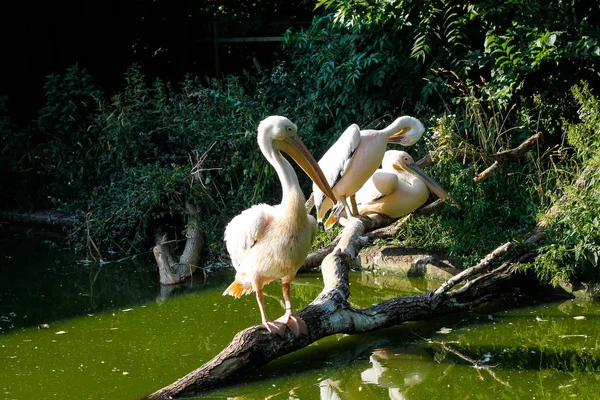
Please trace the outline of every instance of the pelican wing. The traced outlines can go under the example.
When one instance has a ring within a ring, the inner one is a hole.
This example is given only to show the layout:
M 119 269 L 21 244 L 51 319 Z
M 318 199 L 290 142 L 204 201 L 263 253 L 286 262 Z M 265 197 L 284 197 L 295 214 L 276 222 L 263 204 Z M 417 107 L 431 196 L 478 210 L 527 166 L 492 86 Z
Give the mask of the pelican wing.
M 366 204 L 380 199 L 396 190 L 398 183 L 398 178 L 396 174 L 379 169 L 369 179 L 356 194 L 355 197 L 358 204 Z
M 264 232 L 274 216 L 274 207 L 264 204 L 259 204 L 251 207 L 232 219 L 230 223 L 226 226 L 224 237 L 227 249 L 232 261 L 234 267 L 237 269 L 240 264 L 250 250 L 262 237 Z
M 360 131 L 358 125 L 353 124 L 344 131 L 340 137 L 328 150 L 319 161 L 318 163 L 323 172 L 328 183 L 333 188 L 337 182 L 344 174 L 353 157 L 354 153 L 360 142 Z M 314 202 L 315 206 L 318 210 L 323 201 L 324 195 L 317 186 L 313 184 Z

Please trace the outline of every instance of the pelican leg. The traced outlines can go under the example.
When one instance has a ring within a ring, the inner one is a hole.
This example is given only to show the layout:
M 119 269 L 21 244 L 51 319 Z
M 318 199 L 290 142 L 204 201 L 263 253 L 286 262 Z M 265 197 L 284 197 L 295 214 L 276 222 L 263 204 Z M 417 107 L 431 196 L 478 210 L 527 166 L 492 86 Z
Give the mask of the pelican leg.
M 340 195 L 339 200 L 342 204 L 343 205 L 346 212 L 346 217 L 349 218 L 353 216 L 355 216 L 355 214 L 353 214 L 351 209 L 348 204 L 347 200 L 345 196 L 341 196 Z
M 290 283 L 288 282 L 282 284 L 283 295 L 285 302 L 286 311 L 284 315 L 276 320 L 275 322 L 281 323 L 289 326 L 293 334 L 297 337 L 301 334 L 308 335 L 308 330 L 306 325 L 304 321 L 299 317 L 294 315 L 292 309 L 290 291 Z
M 350 198 L 352 209 L 353 214 L 354 216 L 358 216 L 359 214 L 358 208 L 356 200 L 355 195 L 352 195 Z
M 259 308 L 261 315 L 262 323 L 270 333 L 275 333 L 282 337 L 284 333 L 286 328 L 286 324 L 276 321 L 272 322 L 268 320 L 264 307 L 263 299 L 263 295 L 262 288 L 255 288 L 257 303 L 258 301 Z

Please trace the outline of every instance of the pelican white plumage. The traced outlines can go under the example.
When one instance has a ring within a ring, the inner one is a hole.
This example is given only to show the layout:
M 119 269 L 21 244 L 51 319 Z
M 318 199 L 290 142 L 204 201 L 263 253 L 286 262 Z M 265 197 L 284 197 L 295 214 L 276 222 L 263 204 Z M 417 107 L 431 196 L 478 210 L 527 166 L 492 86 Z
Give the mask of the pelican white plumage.
M 330 187 L 316 161 L 301 142 L 297 134 L 297 127 L 287 118 L 279 116 L 270 116 L 260 123 L 258 129 L 258 143 L 263 155 L 275 169 L 281 183 L 283 192 L 281 204 L 274 206 L 263 204 L 256 205 L 244 211 L 233 219 L 225 228 L 225 243 L 236 271 L 235 281 L 223 292 L 238 298 L 244 294 L 255 292 L 263 323 L 269 331 L 283 335 L 287 325 L 296 336 L 307 332 L 305 323 L 299 318 L 294 316 L 290 296 L 290 284 L 307 255 L 316 232 L 316 220 L 306 212 L 305 199 L 292 165 L 280 153 L 285 152 L 294 159 L 326 196 L 335 199 Z M 262 288 L 265 284 L 281 278 L 286 310 L 284 315 L 273 322 L 268 319 L 264 309 Z
M 417 165 L 409 154 L 403 151 L 393 150 L 388 150 L 384 155 L 382 162 L 382 168 L 375 172 L 355 195 L 359 214 L 366 215 L 373 213 L 378 213 L 393 218 L 398 218 L 414 211 L 426 202 L 429 196 L 430 190 L 443 200 L 453 198 L 443 189 Z M 338 209 L 331 213 L 325 224 L 326 228 L 331 227 L 339 218 L 343 211 L 338 205 Z
M 318 162 L 334 194 L 346 209 L 347 215 L 356 215 L 357 211 L 355 206 L 354 195 L 377 169 L 380 165 L 386 149 L 387 143 L 395 143 L 407 146 L 413 145 L 421 138 L 424 132 L 424 127 L 418 119 L 408 116 L 404 116 L 397 119 L 385 129 L 379 130 L 360 130 L 358 125 L 354 124 L 347 128 L 340 137 Z M 335 203 L 324 195 L 317 185 L 313 185 L 314 204 L 317 210 L 317 221 L 321 221 L 327 212 Z M 352 201 L 353 209 L 351 211 L 347 202 L 347 197 Z

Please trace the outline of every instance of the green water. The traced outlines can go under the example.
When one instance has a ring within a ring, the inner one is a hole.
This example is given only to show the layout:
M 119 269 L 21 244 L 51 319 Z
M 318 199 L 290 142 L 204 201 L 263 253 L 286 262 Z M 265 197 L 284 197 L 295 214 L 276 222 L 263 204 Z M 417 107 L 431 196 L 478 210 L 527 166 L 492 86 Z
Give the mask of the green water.
M 199 279 L 189 285 L 161 295 L 151 260 L 100 265 L 78 263 L 57 245 L 21 236 L 0 239 L 0 253 L 4 259 L 0 265 L 0 399 L 137 399 L 181 377 L 217 354 L 239 330 L 259 322 L 259 316 L 253 295 L 238 300 L 220 295 L 233 276 L 231 271 L 212 272 L 206 281 Z M 525 399 L 600 398 L 600 350 L 598 342 L 600 306 L 591 302 L 567 300 L 532 303 L 528 300 L 526 306 L 507 309 L 500 303 L 483 306 L 471 312 L 360 335 L 338 335 L 324 339 L 296 353 L 276 361 L 234 384 L 207 394 L 203 398 L 292 399 Z M 396 295 L 422 293 L 435 287 L 435 282 L 356 272 L 351 275 L 352 303 L 363 308 Z M 319 274 L 296 278 L 291 294 L 298 307 L 306 306 L 322 288 Z M 280 286 L 274 282 L 266 288 L 267 313 L 274 318 L 282 312 Z

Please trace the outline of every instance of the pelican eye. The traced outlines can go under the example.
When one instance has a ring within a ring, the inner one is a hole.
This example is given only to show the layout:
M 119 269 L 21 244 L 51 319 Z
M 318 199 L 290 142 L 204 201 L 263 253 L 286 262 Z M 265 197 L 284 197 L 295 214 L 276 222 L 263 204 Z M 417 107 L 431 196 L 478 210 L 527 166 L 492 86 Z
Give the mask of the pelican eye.
M 288 132 L 292 132 L 293 130 L 293 128 L 288 126 L 287 129 Z

